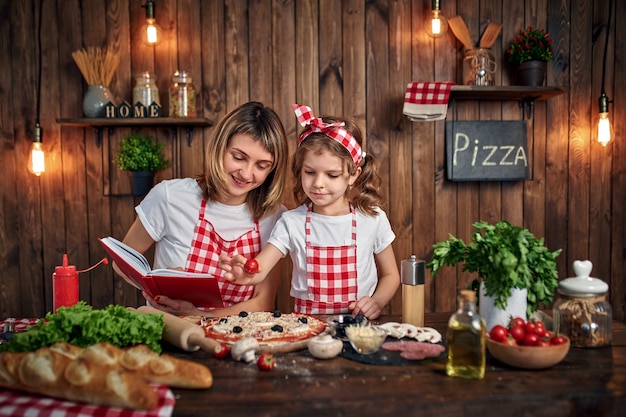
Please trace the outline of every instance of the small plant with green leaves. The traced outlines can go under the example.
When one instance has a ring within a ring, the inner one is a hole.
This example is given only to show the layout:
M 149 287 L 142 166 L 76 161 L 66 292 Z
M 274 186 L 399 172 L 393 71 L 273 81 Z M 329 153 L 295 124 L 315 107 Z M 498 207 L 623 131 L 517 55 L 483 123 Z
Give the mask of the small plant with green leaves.
M 546 305 L 552 302 L 555 291 L 558 287 L 558 273 L 555 259 L 562 250 L 550 251 L 544 244 L 544 238 L 537 239 L 530 231 L 501 220 L 493 225 L 483 222 L 473 223 L 476 231 L 472 236 L 472 242 L 467 244 L 461 239 L 450 235 L 449 239 L 435 244 L 433 258 L 427 265 L 434 277 L 443 266 L 453 266 L 459 263 L 463 263 L 462 271 L 475 272 L 484 284 L 486 295 L 495 297 L 496 306 L 504 310 L 513 288 L 527 289 L 527 316 L 538 310 L 540 304 Z
M 129 171 L 159 171 L 169 167 L 169 160 L 166 159 L 163 153 L 163 145 L 155 141 L 152 136 L 138 132 L 131 132 L 120 141 L 120 146 L 115 155 L 114 163 L 122 170 Z

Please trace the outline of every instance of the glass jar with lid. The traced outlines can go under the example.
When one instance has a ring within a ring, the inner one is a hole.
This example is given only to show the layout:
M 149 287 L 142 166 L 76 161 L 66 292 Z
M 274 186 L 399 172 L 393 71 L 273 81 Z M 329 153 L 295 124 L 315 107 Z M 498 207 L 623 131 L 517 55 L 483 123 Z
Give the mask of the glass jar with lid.
M 159 92 L 156 83 L 156 77 L 148 71 L 142 71 L 135 76 L 135 86 L 133 89 L 133 106 L 139 102 L 148 108 L 153 102 L 160 105 Z
M 577 347 L 600 347 L 610 345 L 612 340 L 612 309 L 610 303 L 605 299 L 608 291 L 608 284 L 597 278 L 590 277 L 592 262 L 588 261 L 575 261 L 573 266 L 576 277 L 563 279 L 559 284 L 558 297 L 553 308 L 554 328 L 555 332 L 564 334 L 570 338 L 571 345 Z
M 196 92 L 190 75 L 185 71 L 180 70 L 175 72 L 172 78 L 172 82 L 169 89 L 169 113 L 170 117 L 196 117 Z

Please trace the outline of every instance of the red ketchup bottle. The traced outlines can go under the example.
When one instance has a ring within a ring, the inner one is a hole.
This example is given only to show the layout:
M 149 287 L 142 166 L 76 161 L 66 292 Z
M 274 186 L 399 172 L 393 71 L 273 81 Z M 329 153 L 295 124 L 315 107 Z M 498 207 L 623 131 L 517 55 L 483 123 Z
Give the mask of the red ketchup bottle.
M 78 272 L 75 266 L 68 264 L 68 255 L 64 253 L 62 266 L 57 266 L 52 278 L 53 284 L 53 311 L 55 314 L 59 307 L 70 307 L 78 303 L 79 297 L 79 285 Z

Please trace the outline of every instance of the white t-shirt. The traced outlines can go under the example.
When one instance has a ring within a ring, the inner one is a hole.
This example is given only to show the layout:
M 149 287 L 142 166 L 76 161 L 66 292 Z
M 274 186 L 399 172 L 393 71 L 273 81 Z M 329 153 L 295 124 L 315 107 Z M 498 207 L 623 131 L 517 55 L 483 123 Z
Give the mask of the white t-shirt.
M 358 298 L 365 296 L 371 296 L 375 291 L 378 281 L 378 275 L 374 255 L 380 253 L 394 241 L 395 235 L 384 211 L 377 209 L 378 215 L 372 216 L 365 215 L 357 209 L 357 250 Z M 307 290 L 305 223 L 308 207 L 303 205 L 295 209 L 284 212 L 276 224 L 268 241 L 274 246 L 285 256 L 289 252 L 293 265 L 290 296 L 308 300 Z M 352 219 L 352 213 L 340 216 L 329 216 L 311 213 L 311 235 L 310 240 L 313 245 L 331 246 L 351 245 Z
M 156 185 L 135 209 L 142 224 L 152 239 L 156 242 L 153 268 L 168 268 L 185 267 L 187 258 L 194 235 L 195 227 L 198 221 L 202 198 L 202 191 L 195 179 L 190 178 L 163 180 Z M 211 223 L 218 234 L 225 240 L 233 240 L 254 228 L 254 220 L 246 204 L 231 206 L 216 202 L 208 201 L 206 207 L 205 216 Z M 285 210 L 284 206 L 280 206 L 277 210 L 259 220 L 262 248 L 267 242 L 271 231 L 277 220 Z

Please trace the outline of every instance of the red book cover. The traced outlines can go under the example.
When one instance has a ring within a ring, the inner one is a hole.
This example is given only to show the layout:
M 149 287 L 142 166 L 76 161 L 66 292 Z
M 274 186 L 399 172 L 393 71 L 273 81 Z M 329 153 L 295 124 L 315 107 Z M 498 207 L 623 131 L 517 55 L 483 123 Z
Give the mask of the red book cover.
M 158 269 L 152 270 L 148 261 L 142 254 L 120 241 L 112 237 L 106 237 L 99 240 L 107 252 L 123 273 L 150 296 L 164 295 L 171 298 L 189 301 L 197 307 L 210 308 L 219 308 L 224 306 L 217 280 L 213 275 L 169 269 Z

